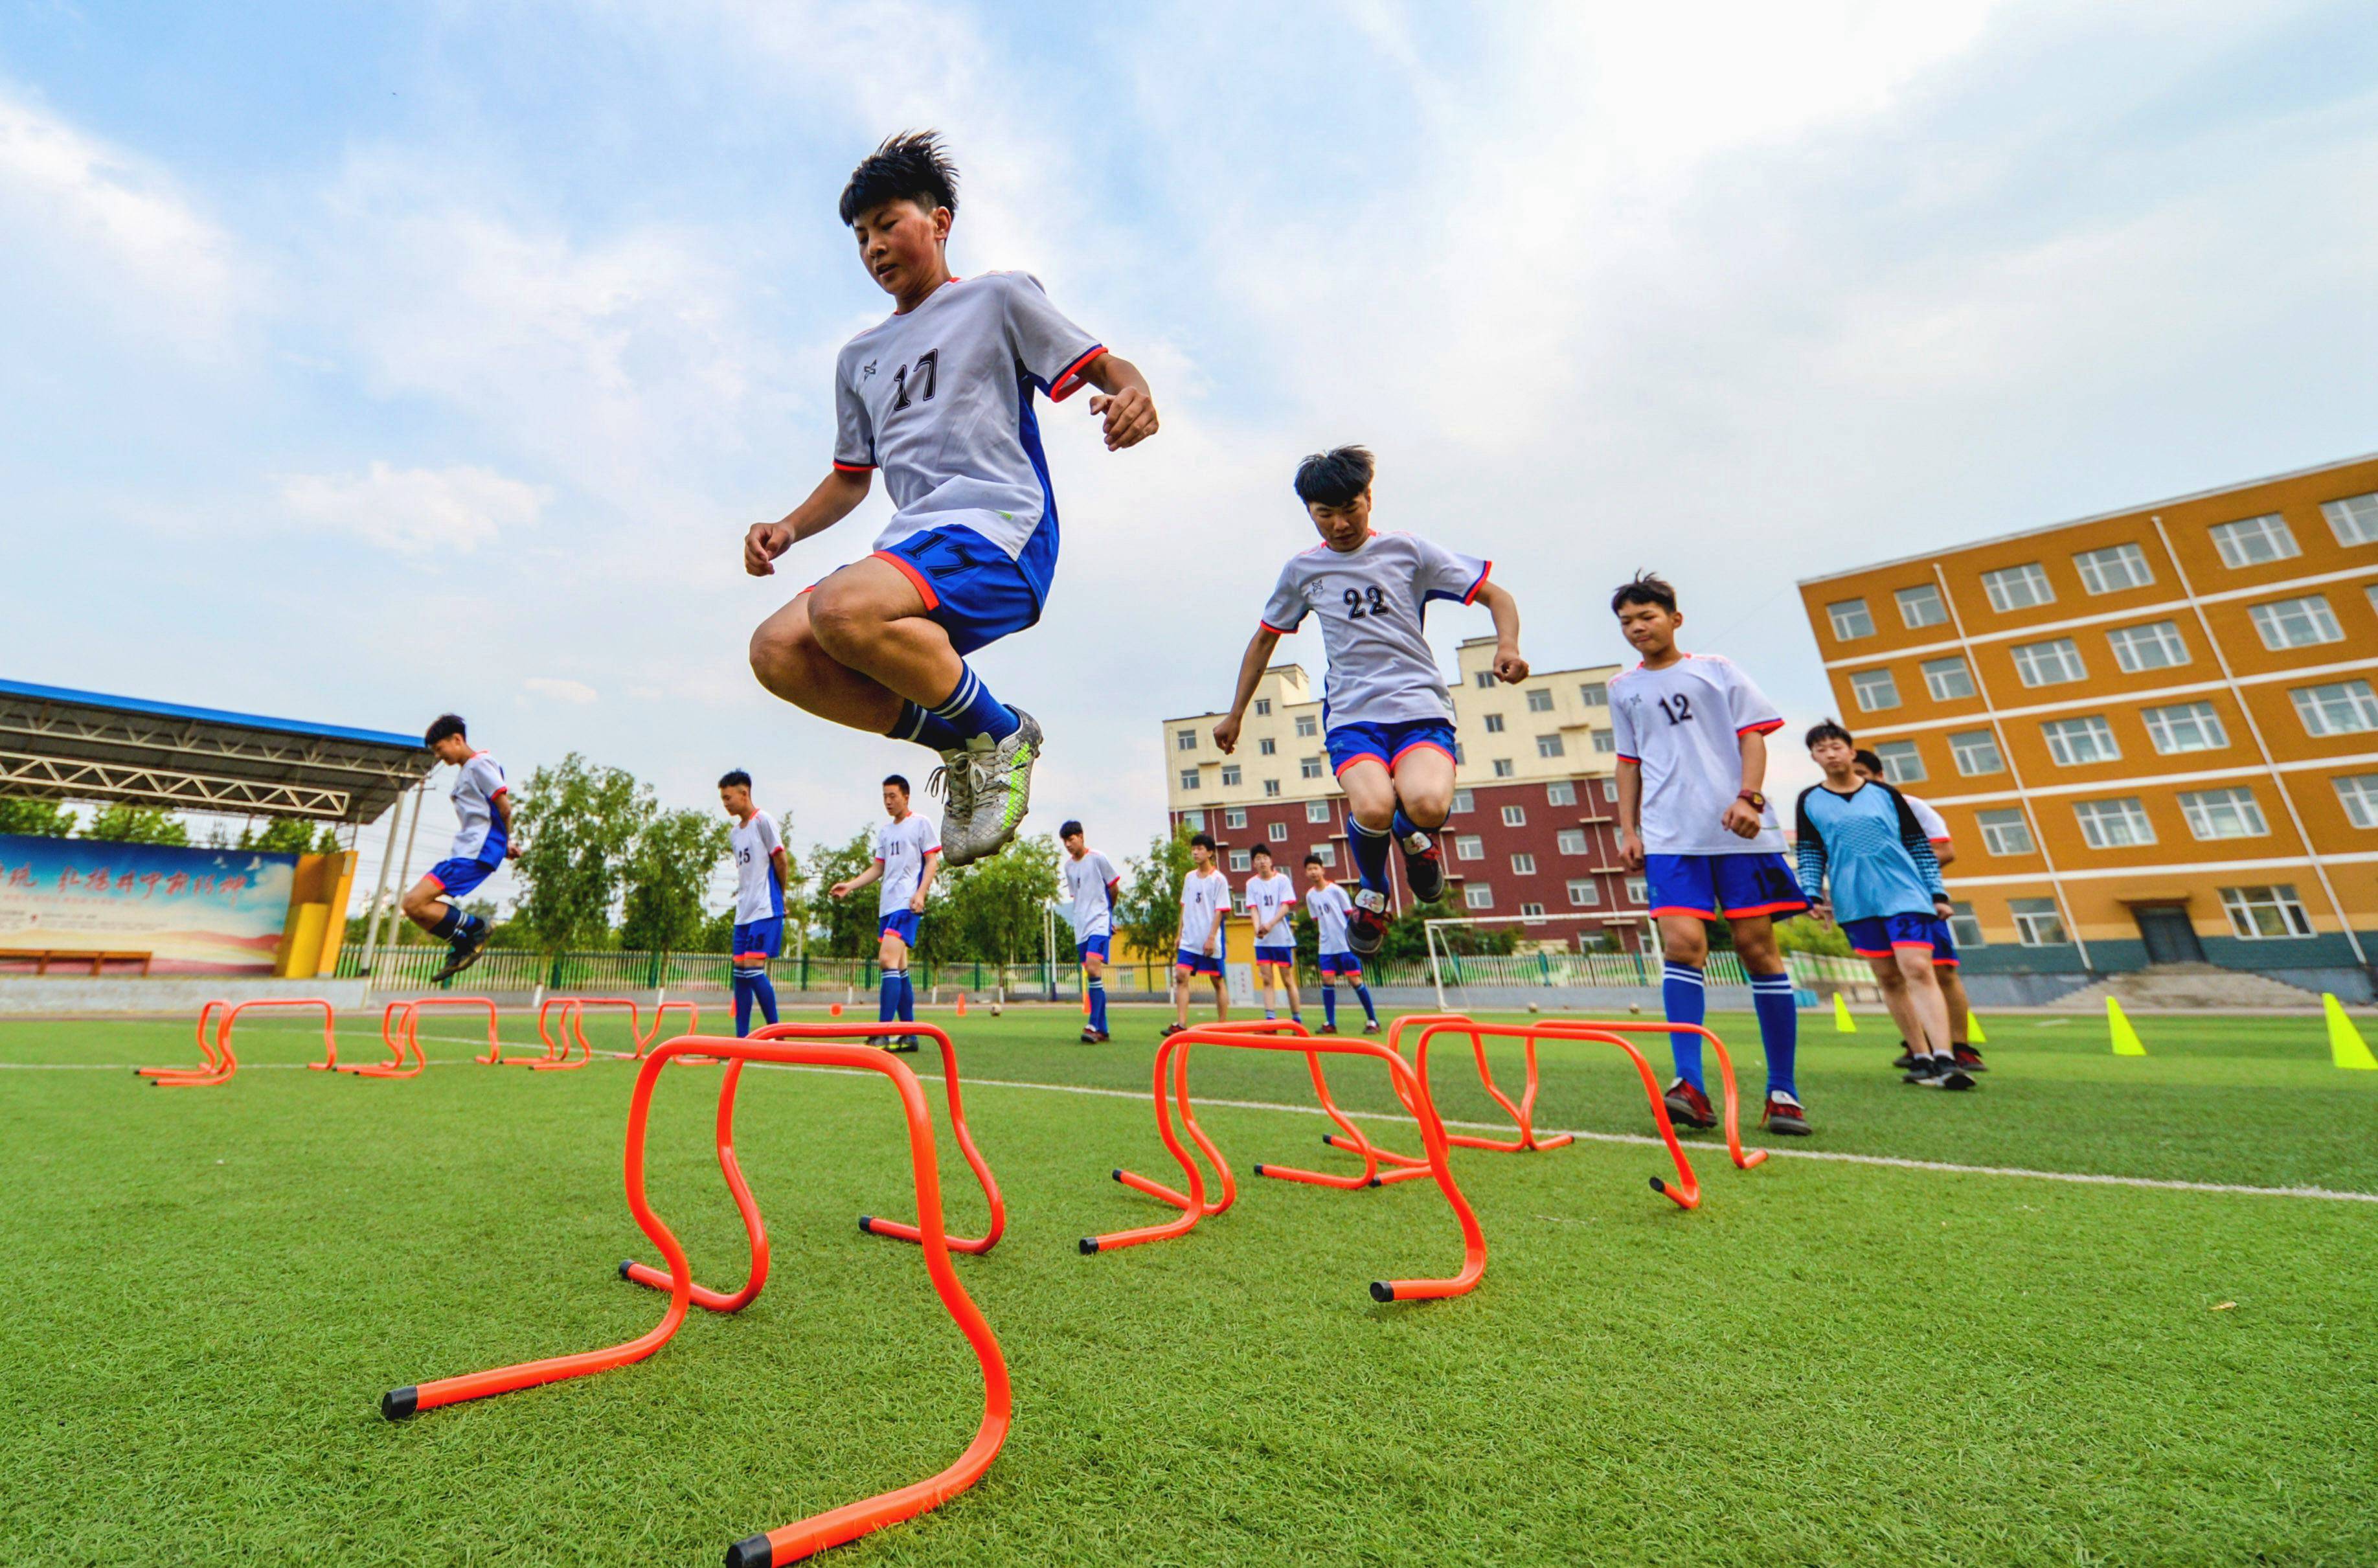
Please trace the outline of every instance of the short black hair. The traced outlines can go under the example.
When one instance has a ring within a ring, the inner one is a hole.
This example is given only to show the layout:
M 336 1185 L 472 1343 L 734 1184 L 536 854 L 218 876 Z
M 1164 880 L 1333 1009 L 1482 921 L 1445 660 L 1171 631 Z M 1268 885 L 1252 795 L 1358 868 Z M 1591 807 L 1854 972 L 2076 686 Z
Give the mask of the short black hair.
M 425 733 L 425 744 L 431 745 L 449 738 L 467 738 L 465 722 L 459 715 L 449 713 L 438 717 L 427 728 Z
M 847 226 L 853 225 L 858 217 L 889 200 L 909 199 L 929 211 L 941 207 L 955 212 L 958 175 L 933 129 L 896 133 L 887 138 L 856 167 L 840 198 L 838 212 Z
M 1192 836 L 1190 842 L 1193 847 L 1203 847 L 1210 853 L 1214 852 L 1217 847 L 1214 839 L 1208 833 L 1199 832 Z
M 1058 835 L 1061 841 L 1065 838 L 1084 834 L 1084 828 L 1080 820 L 1069 819 L 1061 825 Z
M 1348 445 L 1306 456 L 1300 464 L 1294 478 L 1294 489 L 1301 500 L 1309 505 L 1346 507 L 1369 488 L 1375 472 L 1375 460 L 1371 451 L 1359 445 Z
M 1303 859 L 1303 863 L 1307 865 L 1327 866 L 1317 852 L 1309 852 Z
M 751 778 L 748 771 L 734 768 L 723 776 L 718 779 L 718 787 L 722 790 L 732 787 L 751 788 L 752 783 Z
M 897 785 L 904 794 L 913 793 L 908 780 L 905 776 L 895 773 L 886 776 L 882 781 L 884 786 Z
M 1611 611 L 1615 616 L 1626 606 L 1631 604 L 1657 606 L 1673 614 L 1676 611 L 1676 592 L 1670 584 L 1653 573 L 1639 571 L 1637 574 L 1615 591 L 1610 601 Z
M 1821 742 L 1835 741 L 1855 745 L 1853 734 L 1836 719 L 1829 717 L 1808 730 L 1804 737 L 1804 743 L 1811 752 Z
M 1263 856 L 1267 858 L 1274 858 L 1273 852 L 1267 844 L 1259 843 L 1253 847 L 1251 853 Z
M 1854 755 L 1854 766 L 1864 767 L 1879 776 L 1885 774 L 1884 766 L 1878 753 L 1868 749 L 1858 749 Z

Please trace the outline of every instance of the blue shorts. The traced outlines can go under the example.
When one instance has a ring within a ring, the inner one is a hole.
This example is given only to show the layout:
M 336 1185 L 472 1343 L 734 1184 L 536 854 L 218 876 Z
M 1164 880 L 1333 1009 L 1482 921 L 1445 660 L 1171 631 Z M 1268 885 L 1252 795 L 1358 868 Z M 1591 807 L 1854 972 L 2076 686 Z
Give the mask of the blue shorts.
M 1077 943 L 1077 962 L 1094 954 L 1103 959 L 1110 959 L 1111 934 L 1101 934 L 1080 939 Z
M 911 909 L 882 913 L 879 918 L 879 938 L 885 935 L 897 935 L 907 946 L 913 947 L 917 942 L 921 915 Z
M 502 862 L 500 856 L 493 862 L 474 859 L 451 859 L 441 862 L 432 867 L 426 874 L 429 879 L 437 882 L 447 896 L 458 902 L 491 876 Z
M 1258 946 L 1254 950 L 1254 961 L 1258 964 L 1275 964 L 1293 967 L 1295 962 L 1295 949 L 1291 947 L 1270 947 Z
M 1195 953 L 1182 947 L 1176 951 L 1175 968 L 1196 973 L 1206 973 L 1219 976 L 1223 973 L 1222 962 L 1219 957 Z
M 1351 765 L 1365 758 L 1375 759 L 1392 771 L 1404 755 L 1415 748 L 1430 748 L 1444 754 L 1449 760 L 1458 758 L 1456 733 L 1452 725 L 1440 719 L 1387 723 L 1357 722 L 1330 726 L 1326 731 L 1326 742 L 1334 775 L 1340 774 Z
M 1043 519 L 1019 561 L 973 529 L 954 525 L 922 531 L 874 554 L 904 573 L 922 597 L 930 619 L 943 627 L 955 650 L 962 657 L 1038 622 L 1054 562 L 1056 524 L 1052 514 Z
M 1754 851 L 1737 854 L 1648 854 L 1645 862 L 1651 915 L 1684 914 L 1705 919 L 1789 915 L 1806 911 L 1808 904 L 1792 872 L 1781 853 Z
M 753 959 L 764 960 L 777 957 L 781 950 L 784 923 L 782 916 L 748 923 L 739 923 L 733 926 L 732 953 L 736 960 Z
M 1318 971 L 1325 977 L 1339 975 L 1359 978 L 1363 973 L 1362 962 L 1358 957 L 1350 952 L 1319 954 Z
M 1946 922 L 1935 914 L 1901 913 L 1842 922 L 1842 928 L 1857 956 L 1872 959 L 1891 956 L 1894 948 L 1917 947 L 1930 950 L 1935 966 L 1954 966 L 1960 963 Z

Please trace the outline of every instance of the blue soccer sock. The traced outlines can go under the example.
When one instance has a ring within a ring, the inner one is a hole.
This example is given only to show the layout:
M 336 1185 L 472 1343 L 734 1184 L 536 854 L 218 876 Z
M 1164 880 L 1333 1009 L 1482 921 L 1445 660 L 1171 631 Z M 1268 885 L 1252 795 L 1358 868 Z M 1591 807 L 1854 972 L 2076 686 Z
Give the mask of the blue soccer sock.
M 1768 1071 L 1767 1085 L 1769 1093 L 1784 1092 L 1797 1098 L 1795 1077 L 1797 1018 L 1792 978 L 1787 974 L 1752 976 L 1753 1001 L 1766 1056 Z
M 755 971 L 751 980 L 751 990 L 757 1001 L 766 1024 L 774 1024 L 779 1021 L 777 1001 L 771 979 L 765 970 Z
M 1350 846 L 1358 869 L 1360 885 L 1363 888 L 1385 894 L 1388 889 L 1387 870 L 1391 841 L 1387 834 L 1373 830 L 1350 817 L 1348 825 Z
M 913 1022 L 915 1019 L 915 995 L 913 980 L 907 971 L 901 971 L 899 974 L 898 1016 L 901 1022 Z
M 932 709 L 932 713 L 947 722 L 965 743 L 984 736 L 995 742 L 1015 732 L 1020 722 L 1013 711 L 994 698 L 972 669 L 962 661 L 960 681 L 951 694 Z
M 1089 1007 L 1089 1028 L 1098 1032 L 1107 1032 L 1107 994 L 1102 979 L 1091 979 L 1087 985 Z
M 1377 1019 L 1376 1010 L 1370 993 L 1366 985 L 1358 982 L 1354 986 L 1355 993 L 1363 1007 L 1369 1020 L 1375 1023 Z
M 431 930 L 431 934 L 439 938 L 450 939 L 454 935 L 463 918 L 459 906 L 449 903 L 442 906 L 444 911 Z
M 750 1022 L 754 995 L 751 971 L 738 968 L 732 971 L 731 982 L 735 1013 L 735 1033 L 739 1039 L 749 1035 Z
M 897 1020 L 903 974 L 900 971 L 887 970 L 883 971 L 879 986 L 879 1022 L 892 1022 Z
M 1706 1013 L 1705 978 L 1701 968 L 1672 962 L 1665 963 L 1663 986 L 1665 1019 L 1671 1024 L 1702 1025 Z M 1699 1034 L 1679 1031 L 1671 1034 L 1672 1055 L 1677 1075 L 1696 1088 L 1705 1090 L 1702 1073 L 1702 1043 Z
M 1337 1021 L 1337 987 L 1333 984 L 1324 984 L 1322 991 L 1326 1026 L 1334 1029 Z
M 899 716 L 886 733 L 893 738 L 915 742 L 937 752 L 945 752 L 963 748 L 966 740 L 955 727 L 933 712 L 914 702 L 903 699 Z
M 1408 815 L 1399 804 L 1392 816 L 1390 830 L 1392 836 L 1399 844 L 1407 845 L 1414 835 L 1434 835 L 1435 829 L 1422 827 Z

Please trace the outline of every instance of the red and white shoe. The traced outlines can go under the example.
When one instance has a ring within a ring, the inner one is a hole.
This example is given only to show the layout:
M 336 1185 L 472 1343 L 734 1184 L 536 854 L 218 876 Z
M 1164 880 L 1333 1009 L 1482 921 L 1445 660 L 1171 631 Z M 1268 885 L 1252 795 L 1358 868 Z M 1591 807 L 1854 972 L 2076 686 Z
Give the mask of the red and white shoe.
M 1767 1096 L 1761 1118 L 1763 1124 L 1770 1131 L 1781 1135 L 1797 1137 L 1809 1136 L 1813 1130 L 1806 1116 L 1804 1108 L 1791 1094 L 1771 1091 Z
M 1368 888 L 1358 888 L 1351 897 L 1352 910 L 1348 921 L 1347 939 L 1351 951 L 1360 958 L 1373 958 L 1380 949 L 1390 921 L 1386 897 L 1383 893 Z
M 1717 1117 L 1703 1091 L 1679 1076 L 1665 1090 L 1663 1098 L 1672 1124 L 1703 1129 L 1717 1126 Z
M 1417 831 L 1400 842 L 1408 882 L 1415 900 L 1425 903 L 1436 901 L 1443 895 L 1445 879 L 1440 852 L 1436 841 L 1428 834 Z

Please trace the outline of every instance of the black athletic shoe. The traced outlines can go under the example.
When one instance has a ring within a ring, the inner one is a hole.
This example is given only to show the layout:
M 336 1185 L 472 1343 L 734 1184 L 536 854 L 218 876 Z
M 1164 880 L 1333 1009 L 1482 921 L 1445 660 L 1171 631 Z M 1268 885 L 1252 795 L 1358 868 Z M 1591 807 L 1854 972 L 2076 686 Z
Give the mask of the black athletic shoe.
M 1359 887 L 1351 897 L 1352 911 L 1348 921 L 1347 938 L 1350 949 L 1359 958 L 1371 958 L 1380 950 L 1389 921 L 1385 896 L 1375 890 Z
M 919 1038 L 915 1035 L 899 1036 L 885 1047 L 888 1051 L 895 1054 L 916 1053 L 919 1048 Z
M 1939 1087 L 1939 1072 L 1936 1059 L 1928 1055 L 1913 1058 L 1912 1064 L 1903 1076 L 1902 1083 L 1920 1087 Z
M 1704 1092 L 1679 1076 L 1666 1089 L 1663 1098 L 1672 1124 L 1704 1129 L 1715 1127 L 1718 1119 Z
M 484 922 L 458 933 L 449 944 L 449 957 L 444 965 L 430 977 L 430 984 L 442 982 L 470 968 L 478 960 L 492 932 L 492 925 Z
M 1900 1052 L 1892 1065 L 1894 1069 L 1904 1072 L 1915 1067 L 1919 1058 L 1914 1053 L 1906 1042 L 1903 1040 L 1900 1043 Z
M 1968 1091 L 1976 1087 L 1976 1080 L 1964 1067 L 1951 1059 L 1940 1067 L 1936 1086 L 1945 1091 Z
M 1440 852 L 1435 841 L 1429 834 L 1415 832 L 1410 840 L 1401 841 L 1407 878 L 1414 899 L 1421 902 L 1434 902 L 1442 896 L 1445 879 Z
M 1953 1055 L 1956 1065 L 1968 1073 L 1976 1073 L 1988 1070 L 1980 1052 L 1969 1044 L 1958 1042 L 1953 1047 Z
M 1168 1023 L 1160 1030 L 1159 1040 L 1169 1038 L 1177 1033 L 1183 1031 L 1183 1026 L 1177 1023 Z

